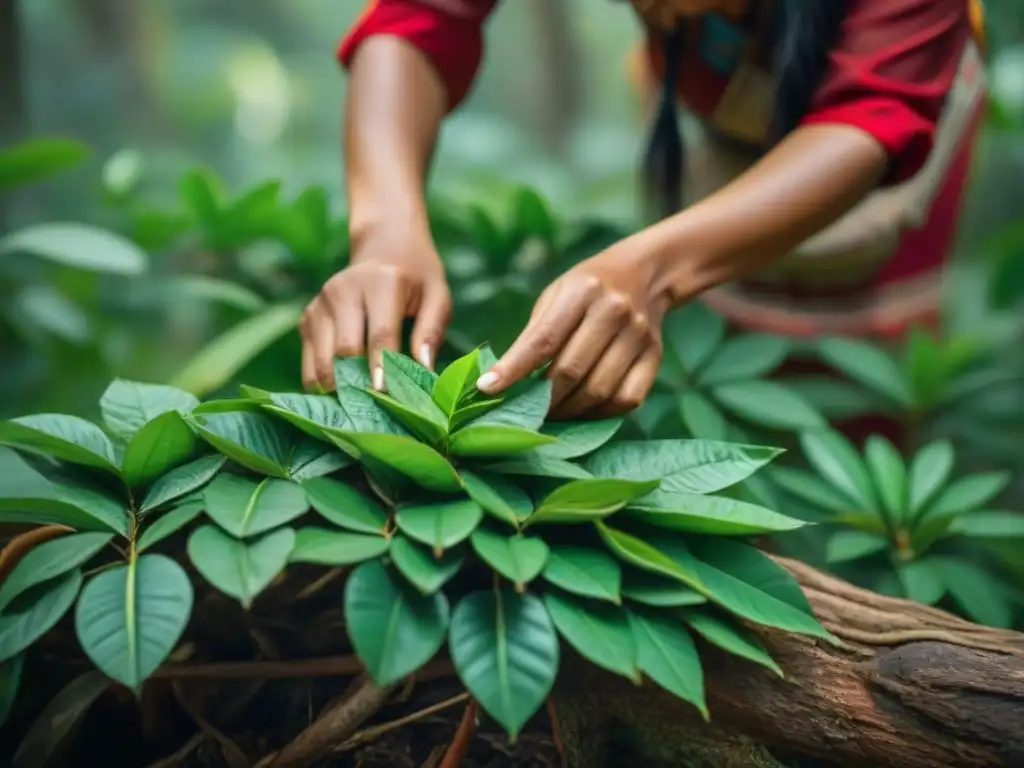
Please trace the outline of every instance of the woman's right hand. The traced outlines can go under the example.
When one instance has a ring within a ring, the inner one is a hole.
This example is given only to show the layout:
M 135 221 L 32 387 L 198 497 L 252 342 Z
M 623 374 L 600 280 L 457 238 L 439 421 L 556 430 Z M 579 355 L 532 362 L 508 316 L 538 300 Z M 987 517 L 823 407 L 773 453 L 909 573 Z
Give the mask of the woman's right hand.
M 331 391 L 335 388 L 334 357 L 368 356 L 374 388 L 382 391 L 385 386 L 382 364 L 382 350 L 400 351 L 404 318 L 415 317 L 411 340 L 412 355 L 431 370 L 450 318 L 451 300 L 442 263 L 428 233 L 413 237 L 380 230 L 365 235 L 354 249 L 350 264 L 330 278 L 303 313 L 300 325 L 302 344 L 302 380 L 306 389 Z

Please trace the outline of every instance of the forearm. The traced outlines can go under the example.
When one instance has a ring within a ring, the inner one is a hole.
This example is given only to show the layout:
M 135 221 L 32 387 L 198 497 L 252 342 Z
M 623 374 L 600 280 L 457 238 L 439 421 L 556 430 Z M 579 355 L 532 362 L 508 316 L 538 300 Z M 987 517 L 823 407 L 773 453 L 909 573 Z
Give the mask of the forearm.
M 360 48 L 352 64 L 345 122 L 345 147 L 351 235 L 356 242 L 368 228 L 394 222 L 406 226 L 428 228 L 424 191 L 429 164 L 439 129 L 447 108 L 447 95 L 443 82 L 426 57 L 408 42 L 391 36 L 379 36 L 367 40 Z
M 837 125 L 802 127 L 791 134 L 745 174 L 706 199 L 641 233 L 642 248 L 657 265 L 658 292 L 666 295 L 672 305 L 679 305 L 708 288 L 740 278 L 791 252 L 795 247 L 845 214 L 875 188 L 886 172 L 887 156 L 882 146 L 872 137 L 858 129 Z

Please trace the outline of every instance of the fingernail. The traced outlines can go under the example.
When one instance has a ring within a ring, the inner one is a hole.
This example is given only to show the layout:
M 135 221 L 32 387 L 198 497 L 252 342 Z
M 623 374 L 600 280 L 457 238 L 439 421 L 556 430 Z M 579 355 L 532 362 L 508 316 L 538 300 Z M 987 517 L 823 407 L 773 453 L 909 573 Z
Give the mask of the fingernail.
M 481 376 L 477 381 L 477 388 L 480 390 L 486 391 L 493 387 L 497 383 L 499 378 L 497 373 L 491 371 Z
M 431 367 L 431 347 L 425 343 L 421 345 L 419 357 L 421 364 L 429 369 Z
M 382 367 L 376 367 L 373 372 L 373 385 L 376 390 L 380 391 L 384 391 L 384 372 Z

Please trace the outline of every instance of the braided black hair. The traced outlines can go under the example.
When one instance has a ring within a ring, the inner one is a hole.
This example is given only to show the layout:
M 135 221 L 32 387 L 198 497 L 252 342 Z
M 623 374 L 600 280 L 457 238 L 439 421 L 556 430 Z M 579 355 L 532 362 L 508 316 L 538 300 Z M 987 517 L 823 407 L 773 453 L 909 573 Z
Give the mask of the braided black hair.
M 848 0 L 775 0 L 783 6 L 774 18 L 782 20 L 769 31 L 777 87 L 771 131 L 771 143 L 776 143 L 795 128 L 807 112 L 827 66 L 829 53 L 837 42 L 847 10 Z M 682 208 L 685 173 L 685 148 L 682 140 L 676 104 L 677 79 L 683 51 L 684 29 L 681 23 L 663 35 L 661 41 L 665 67 L 658 105 L 642 167 L 642 177 L 648 216 L 659 219 L 673 215 Z

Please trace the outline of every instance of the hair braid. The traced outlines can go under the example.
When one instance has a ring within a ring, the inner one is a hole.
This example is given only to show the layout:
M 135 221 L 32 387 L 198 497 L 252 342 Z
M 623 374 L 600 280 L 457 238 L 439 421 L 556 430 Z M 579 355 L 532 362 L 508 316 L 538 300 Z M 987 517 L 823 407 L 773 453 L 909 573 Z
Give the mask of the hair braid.
M 683 45 L 684 29 L 681 21 L 674 28 L 662 33 L 661 43 L 664 60 L 664 72 L 658 104 L 642 166 L 642 176 L 645 206 L 648 217 L 658 219 L 665 218 L 676 213 L 682 208 L 685 171 L 685 146 L 682 138 L 677 103 L 677 85 Z

